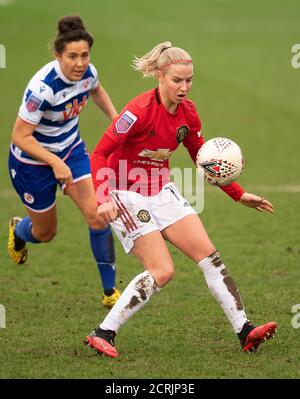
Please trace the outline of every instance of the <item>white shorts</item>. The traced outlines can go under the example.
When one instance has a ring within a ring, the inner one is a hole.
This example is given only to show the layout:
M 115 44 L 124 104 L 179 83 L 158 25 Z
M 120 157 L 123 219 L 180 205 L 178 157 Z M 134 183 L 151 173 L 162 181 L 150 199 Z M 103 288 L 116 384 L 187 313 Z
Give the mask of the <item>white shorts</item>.
M 155 230 L 161 231 L 167 227 L 173 224 L 187 215 L 196 214 L 196 212 L 179 192 L 174 183 L 172 182 L 165 185 L 158 195 L 152 196 L 143 196 L 135 192 L 119 190 L 112 190 L 111 195 L 112 199 L 122 214 L 118 219 L 110 223 L 123 246 L 126 253 L 130 252 L 134 245 L 135 240 Z

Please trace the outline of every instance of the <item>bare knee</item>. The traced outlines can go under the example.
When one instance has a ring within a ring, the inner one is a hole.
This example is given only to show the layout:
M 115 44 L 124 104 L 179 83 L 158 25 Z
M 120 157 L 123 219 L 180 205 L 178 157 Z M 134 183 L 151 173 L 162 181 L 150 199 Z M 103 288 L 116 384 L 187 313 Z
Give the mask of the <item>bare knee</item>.
M 204 259 L 209 257 L 218 251 L 216 249 L 212 244 L 211 246 L 207 246 L 206 248 L 201 249 L 201 251 L 195 251 L 193 256 L 192 258 L 197 264 Z
M 85 218 L 88 225 L 91 229 L 96 229 L 94 230 L 103 229 L 107 227 L 107 224 L 103 221 L 101 222 L 99 218 L 98 218 L 96 214 L 91 214 L 93 215 L 87 215 Z
M 161 288 L 167 284 L 174 276 L 175 275 L 175 271 L 173 265 L 168 265 L 170 266 L 160 269 L 156 269 L 148 268 L 157 285 Z
M 170 281 L 171 281 L 175 274 L 175 272 L 174 268 L 171 270 L 165 271 L 159 278 L 159 284 L 158 282 L 159 287 L 163 287 L 165 285 Z
M 35 238 L 40 241 L 44 243 L 46 243 L 52 241 L 55 237 L 57 233 L 57 229 L 55 228 L 50 229 L 52 230 L 40 230 L 34 231 L 34 228 L 32 232 L 32 233 Z

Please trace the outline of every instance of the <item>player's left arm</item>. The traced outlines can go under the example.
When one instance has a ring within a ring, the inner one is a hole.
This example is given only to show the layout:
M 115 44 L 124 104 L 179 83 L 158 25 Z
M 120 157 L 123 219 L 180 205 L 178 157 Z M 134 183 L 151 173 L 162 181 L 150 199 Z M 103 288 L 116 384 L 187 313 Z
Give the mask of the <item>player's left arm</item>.
M 261 212 L 265 211 L 273 213 L 273 204 L 264 198 L 251 193 L 246 192 L 238 183 L 234 182 L 226 186 L 218 186 L 219 188 L 234 200 L 248 207 L 253 208 Z M 199 117 L 196 111 L 196 107 L 190 107 L 189 119 L 190 119 L 191 130 L 188 135 L 183 142 L 184 146 L 188 149 L 190 156 L 195 164 L 197 153 L 205 141 L 201 132 L 201 122 Z
M 98 84 L 95 89 L 91 91 L 91 95 L 92 99 L 95 103 L 105 114 L 111 121 L 118 115 L 118 113 L 115 108 L 110 97 L 107 92 L 103 87 L 103 86 L 98 83 Z
M 273 208 L 273 204 L 264 198 L 250 193 L 244 192 L 239 200 L 240 203 L 248 207 L 253 208 L 259 211 L 260 212 L 266 211 L 270 213 L 274 212 Z
M 273 204 L 264 198 L 251 193 L 246 192 L 237 182 L 233 182 L 226 186 L 218 186 L 219 188 L 237 202 L 239 202 L 243 205 L 248 207 L 253 208 L 260 212 L 266 211 L 273 214 Z
M 273 204 L 264 198 L 251 193 L 246 192 L 237 182 L 233 182 L 226 186 L 217 186 L 235 201 L 240 203 L 245 206 L 255 209 L 260 212 L 266 211 L 273 214 Z

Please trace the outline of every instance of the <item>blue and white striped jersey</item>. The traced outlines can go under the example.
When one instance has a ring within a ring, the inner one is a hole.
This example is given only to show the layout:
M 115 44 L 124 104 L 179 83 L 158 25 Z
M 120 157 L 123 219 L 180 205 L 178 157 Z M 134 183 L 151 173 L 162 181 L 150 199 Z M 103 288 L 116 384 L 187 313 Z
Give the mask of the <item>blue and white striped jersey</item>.
M 98 79 L 97 72 L 94 66 L 90 64 L 86 72 L 80 81 L 69 81 L 63 74 L 57 59 L 47 64 L 36 73 L 30 81 L 25 91 L 22 103 L 18 114 L 20 118 L 29 123 L 37 125 L 33 134 L 35 138 L 44 148 L 62 158 L 66 159 L 71 150 L 82 141 L 79 132 L 79 114 L 86 105 L 90 92 L 96 88 L 98 84 Z M 16 158 L 24 162 L 32 164 L 43 164 L 35 160 L 12 143 L 11 148 Z

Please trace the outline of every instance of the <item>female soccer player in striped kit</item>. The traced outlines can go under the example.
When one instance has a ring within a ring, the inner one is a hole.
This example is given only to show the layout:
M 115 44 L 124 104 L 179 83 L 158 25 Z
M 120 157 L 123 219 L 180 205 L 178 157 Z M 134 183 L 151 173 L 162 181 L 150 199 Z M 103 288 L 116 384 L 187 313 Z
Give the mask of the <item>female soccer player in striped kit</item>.
M 210 291 L 221 306 L 239 339 L 244 351 L 255 351 L 262 341 L 273 336 L 277 325 L 273 321 L 257 327 L 248 320 L 243 304 L 237 289 L 222 261 L 219 254 L 209 238 L 198 215 L 169 180 L 169 158 L 182 141 L 194 162 L 198 151 L 204 142 L 201 132 L 201 124 L 194 103 L 186 98 L 192 85 L 193 65 L 190 55 L 182 49 L 174 47 L 168 41 L 158 45 L 143 57 L 134 61 L 134 68 L 147 76 L 155 76 L 159 81 L 158 87 L 136 97 L 126 105 L 119 117 L 114 120 L 97 145 L 91 157 L 92 174 L 99 206 L 98 213 L 106 222 L 110 222 L 126 252 L 130 252 L 141 261 L 144 271 L 131 281 L 114 307 L 99 326 L 86 339 L 87 343 L 101 353 L 116 358 L 118 353 L 114 345 L 114 338 L 121 325 L 148 302 L 152 295 L 156 293 L 170 281 L 174 274 L 174 265 L 165 242 L 166 239 L 195 262 L 203 273 Z M 236 201 L 260 211 L 274 212 L 272 204 L 263 198 L 246 192 L 236 183 L 220 188 Z M 103 170 L 104 166 L 112 168 L 117 180 L 108 187 L 109 192 L 105 199 L 105 189 L 106 185 Z M 123 175 L 127 168 L 127 180 Z M 127 160 L 126 169 L 122 160 Z M 123 166 L 118 170 L 119 161 Z
M 108 94 L 99 82 L 96 69 L 90 62 L 90 51 L 93 44 L 93 38 L 86 30 L 80 16 L 65 16 L 58 21 L 58 33 L 54 43 L 55 60 L 47 64 L 36 73 L 30 81 L 25 91 L 22 103 L 13 129 L 9 165 L 10 176 L 14 187 L 27 209 L 28 215 L 22 219 L 15 217 L 11 219 L 9 229 L 8 252 L 13 261 L 19 265 L 27 261 L 27 241 L 34 244 L 51 241 L 56 235 L 57 226 L 56 203 L 55 205 L 57 183 L 75 203 L 83 215 L 90 229 L 90 242 L 99 270 L 104 290 L 102 303 L 108 307 L 112 307 L 120 295 L 119 291 L 115 288 L 115 258 L 113 237 L 110 229 L 97 214 L 97 205 L 91 177 L 89 157 L 79 131 L 79 115 L 85 106 L 90 95 L 95 103 L 111 121 L 117 113 Z

